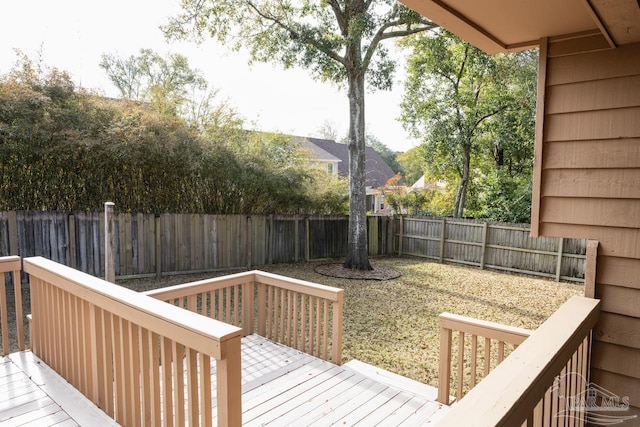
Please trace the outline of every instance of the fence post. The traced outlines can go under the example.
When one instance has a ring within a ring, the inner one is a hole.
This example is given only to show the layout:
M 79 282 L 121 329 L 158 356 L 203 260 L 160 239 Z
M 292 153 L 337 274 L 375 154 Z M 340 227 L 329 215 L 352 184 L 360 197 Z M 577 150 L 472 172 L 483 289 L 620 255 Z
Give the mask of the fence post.
M 402 256 L 403 246 L 404 223 L 403 215 L 400 215 L 399 235 L 399 237 L 398 256 Z
M 484 270 L 485 258 L 486 246 L 487 240 L 487 236 L 488 224 L 486 221 L 483 225 L 482 236 L 482 248 L 480 264 L 480 268 Z
M 558 249 L 558 253 L 556 271 L 556 281 L 559 282 L 561 277 L 562 255 L 563 257 L 563 246 L 564 238 L 560 238 L 559 240 Z
M 114 202 L 105 202 L 104 207 L 105 205 L 105 280 L 112 283 L 115 283 L 115 257 L 114 238 L 115 225 Z
M 444 261 L 445 244 L 446 226 L 446 219 L 443 218 L 442 221 L 441 230 L 440 251 L 440 262 Z
M 69 236 L 68 252 L 69 254 L 69 266 L 74 269 L 77 267 L 76 252 L 76 239 L 75 216 L 72 214 L 70 214 L 68 218 Z
M 269 251 L 268 259 L 268 263 L 269 265 L 273 264 L 273 253 L 274 231 L 274 218 L 273 214 L 269 214 L 269 224 L 268 245 L 268 253 Z
M 252 231 L 253 233 L 252 224 L 252 220 L 251 216 L 247 216 L 246 218 L 247 236 L 246 240 L 247 244 L 246 243 L 247 261 L 247 269 L 251 271 L 252 261 Z
M 9 244 L 9 255 L 19 255 L 19 240 L 18 236 L 17 215 L 17 211 L 8 211 L 8 222 Z
M 585 266 L 585 297 L 591 298 L 595 298 L 596 276 L 598 249 L 599 241 L 595 240 L 589 240 L 587 244 Z
M 299 219 L 297 215 L 296 214 L 294 221 L 295 221 L 294 232 L 294 262 L 298 262 L 299 260 L 299 255 L 298 257 L 299 249 Z
M 161 257 L 161 219 L 160 215 L 156 215 L 154 219 L 155 225 L 154 224 L 155 232 L 155 263 L 156 277 L 159 278 L 161 277 L 162 268 L 161 263 L 162 258 Z
M 305 243 L 306 241 L 305 248 L 305 262 L 309 262 L 310 260 L 310 221 L 308 216 L 306 216 L 305 219 Z

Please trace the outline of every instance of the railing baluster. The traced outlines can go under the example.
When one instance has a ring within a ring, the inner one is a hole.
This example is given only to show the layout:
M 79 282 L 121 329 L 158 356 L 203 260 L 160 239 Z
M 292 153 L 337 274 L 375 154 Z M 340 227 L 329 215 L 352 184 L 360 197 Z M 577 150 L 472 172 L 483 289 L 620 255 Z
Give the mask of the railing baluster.
M 225 290 L 226 296 L 226 300 L 225 309 L 226 311 L 224 320 L 225 319 L 226 323 L 233 324 L 232 318 L 231 315 L 231 297 L 232 291 L 231 293 L 231 288 L 226 288 Z
M 200 392 L 199 396 L 200 400 L 200 425 L 204 427 L 212 427 L 212 391 L 211 368 L 211 358 L 207 355 L 200 353 L 198 354 L 199 362 Z
M 309 354 L 313 355 L 317 354 L 315 352 L 315 304 L 316 297 L 310 297 L 309 300 Z
M 556 417 L 553 417 L 552 408 L 552 395 L 551 388 L 548 388 L 544 395 L 543 402 L 543 415 L 542 413 L 543 419 L 543 427 L 550 427 L 551 423 L 551 419 Z
M 315 355 L 320 358 L 321 352 L 320 348 L 321 346 L 321 303 L 320 298 L 316 298 L 316 340 L 315 338 L 316 346 L 316 351 Z
M 329 316 L 328 303 L 326 299 L 322 299 L 323 307 L 323 317 L 324 321 L 323 330 L 323 351 L 322 358 L 327 361 L 328 355 L 328 346 L 329 324 Z
M 172 341 L 167 338 L 160 338 L 160 347 L 162 371 L 161 387 L 162 391 L 161 403 L 162 401 L 163 424 L 168 427 L 174 426 L 173 407 L 172 378 L 172 353 L 171 349 L 172 345 Z
M 291 289 L 286 291 L 287 299 L 287 308 L 286 341 L 286 345 L 291 347 L 293 340 L 292 334 L 293 320 L 293 308 L 292 293 Z
M 298 326 L 300 321 L 299 318 L 299 298 L 298 293 L 294 291 L 293 294 L 293 340 L 292 344 L 293 348 L 298 348 L 298 338 L 299 328 Z
M 485 338 L 484 361 L 484 376 L 487 376 L 489 374 L 491 367 L 491 339 L 489 338 Z
M 301 346 L 300 350 L 304 352 L 308 345 L 307 338 L 308 340 L 307 331 L 307 323 L 306 319 L 307 315 L 307 309 L 306 311 L 308 295 L 302 294 L 301 297 Z
M 185 362 L 186 362 L 187 384 L 187 394 L 186 398 L 188 406 L 187 416 L 189 426 L 197 426 L 199 422 L 199 411 L 200 411 L 198 395 L 198 366 L 197 353 L 194 349 L 187 348 Z
M 476 383 L 476 378 L 477 356 L 477 335 L 472 334 L 471 339 L 471 346 L 472 344 L 471 351 L 470 360 L 471 362 L 470 383 L 469 387 L 471 388 L 475 387 Z
M 279 336 L 279 342 L 286 343 L 285 330 L 287 314 L 286 311 L 287 306 L 286 303 L 286 289 L 279 288 L 280 297 L 279 310 L 279 314 L 278 323 L 280 327 Z
M 240 320 L 239 322 L 240 316 L 239 308 L 240 300 L 240 293 L 241 285 L 235 285 L 237 286 L 233 287 L 234 292 L 233 305 L 233 325 L 238 326 L 240 326 Z
M 184 392 L 185 388 L 184 381 L 184 369 L 183 346 L 178 344 L 176 341 L 172 341 L 171 349 L 172 353 L 173 387 L 172 387 L 174 394 L 174 406 L 173 410 L 175 417 L 175 424 L 178 426 L 185 426 L 185 405 Z
M 464 366 L 464 355 L 465 337 L 465 333 L 459 330 L 458 339 L 458 350 L 457 373 L 457 387 L 456 396 L 458 400 L 462 398 L 463 394 Z

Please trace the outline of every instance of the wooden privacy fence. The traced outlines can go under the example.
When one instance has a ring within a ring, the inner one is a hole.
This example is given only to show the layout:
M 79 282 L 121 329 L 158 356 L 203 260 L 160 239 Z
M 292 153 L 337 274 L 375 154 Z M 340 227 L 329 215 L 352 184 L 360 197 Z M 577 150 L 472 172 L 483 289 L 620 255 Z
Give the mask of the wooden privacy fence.
M 530 229 L 528 225 L 494 223 L 475 220 L 422 217 L 400 217 L 397 223 L 396 246 L 399 255 L 413 255 L 443 261 L 514 272 L 579 282 L 584 282 L 586 250 L 587 242 L 583 239 L 568 239 L 544 237 L 536 238 L 530 236 Z
M 144 214 L 120 213 L 115 217 L 115 273 L 118 278 L 145 277 L 259 267 L 271 264 L 326 259 L 338 259 L 347 255 L 348 216 L 260 215 Z M 443 262 L 451 262 L 580 282 L 584 279 L 586 242 L 578 239 L 532 238 L 527 225 L 502 224 L 460 219 L 369 216 L 368 221 L 369 255 L 395 254 L 420 256 Z M 0 256 L 17 255 L 22 257 L 41 256 L 99 277 L 104 277 L 104 212 L 50 212 L 18 211 L 0 213 Z
M 156 215 L 152 214 L 118 213 L 115 219 L 115 272 L 118 278 L 144 277 L 246 268 L 271 264 L 345 257 L 347 252 L 348 216 L 313 216 L 293 215 L 289 216 L 172 214 Z M 104 277 L 105 225 L 105 212 L 58 212 L 18 211 L 14 212 L 0 212 L 0 255 L 41 256 L 99 277 Z M 392 253 L 393 228 L 392 219 L 388 217 L 368 217 L 369 253 L 373 255 Z

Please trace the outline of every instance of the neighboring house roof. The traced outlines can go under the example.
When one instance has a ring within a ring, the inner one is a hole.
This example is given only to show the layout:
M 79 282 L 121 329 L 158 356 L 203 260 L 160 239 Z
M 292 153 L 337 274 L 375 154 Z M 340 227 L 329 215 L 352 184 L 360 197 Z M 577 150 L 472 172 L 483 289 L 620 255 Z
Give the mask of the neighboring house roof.
M 302 140 L 301 143 L 300 148 L 310 154 L 308 155 L 316 160 L 320 161 L 329 162 L 341 162 L 342 160 L 319 147 L 319 146 L 310 142 L 308 138 L 298 138 Z M 297 137 L 294 139 L 298 139 Z
M 378 188 L 384 186 L 388 179 L 396 175 L 393 171 L 373 148 L 365 147 L 365 162 L 366 186 L 374 188 Z M 349 173 L 349 151 L 347 145 L 338 143 L 332 140 L 308 137 L 306 141 L 324 151 L 340 159 L 338 166 L 338 174 L 347 177 Z

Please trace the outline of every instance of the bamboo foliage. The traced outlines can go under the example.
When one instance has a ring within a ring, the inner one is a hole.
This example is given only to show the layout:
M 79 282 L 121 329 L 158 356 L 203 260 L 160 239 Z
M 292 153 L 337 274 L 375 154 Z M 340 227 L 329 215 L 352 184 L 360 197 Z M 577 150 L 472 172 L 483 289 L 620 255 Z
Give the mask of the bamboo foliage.
M 159 212 L 234 214 L 255 213 L 282 213 L 342 210 L 341 202 L 328 202 L 334 195 L 327 192 L 308 170 L 306 161 L 289 136 L 253 133 L 242 130 L 242 124 L 230 112 L 227 122 L 209 126 L 206 131 L 189 126 L 184 120 L 174 115 L 160 113 L 147 104 L 132 101 L 109 99 L 76 89 L 69 75 L 54 69 L 46 73 L 38 72 L 28 58 L 22 58 L 11 73 L 0 77 L 0 210 L 35 210 L 86 211 L 99 210 L 105 201 L 113 201 L 121 212 L 154 213 Z M 336 189 L 334 193 L 345 193 L 344 189 Z

